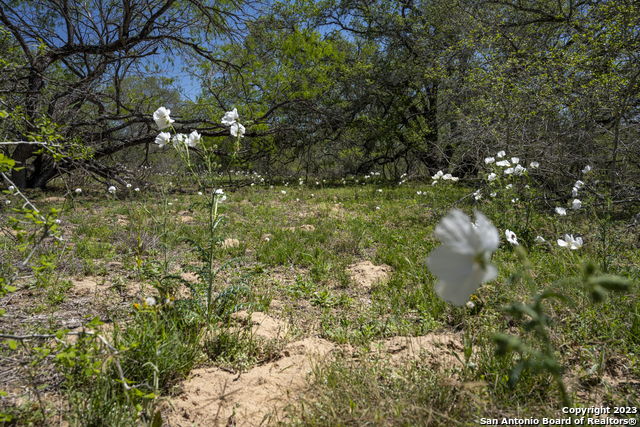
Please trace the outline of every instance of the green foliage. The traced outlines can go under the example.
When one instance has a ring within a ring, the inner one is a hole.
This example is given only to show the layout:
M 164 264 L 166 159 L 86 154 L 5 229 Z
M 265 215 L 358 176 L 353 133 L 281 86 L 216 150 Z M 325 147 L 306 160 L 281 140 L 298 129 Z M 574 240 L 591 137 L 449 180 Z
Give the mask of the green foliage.
M 536 295 L 530 305 L 516 302 L 506 307 L 505 311 L 521 322 L 524 333 L 532 336 L 532 343 L 526 343 L 523 337 L 508 335 L 500 333 L 494 336 L 494 340 L 497 346 L 496 355 L 503 356 L 513 353 L 519 354 L 519 360 L 509 373 L 509 384 L 513 387 L 519 380 L 524 370 L 528 370 L 534 373 L 547 373 L 554 377 L 564 406 L 572 406 L 572 399 L 566 387 L 562 376 L 565 370 L 558 358 L 558 352 L 552 340 L 551 327 L 551 318 L 547 315 L 544 304 L 554 298 L 568 305 L 573 305 L 568 297 L 559 291 L 550 288 Z M 608 291 L 624 292 L 630 289 L 631 281 L 623 277 L 607 274 L 598 274 L 593 264 L 585 264 L 583 279 L 586 287 L 594 303 L 602 302 Z M 524 268 L 530 265 L 523 250 L 520 250 Z

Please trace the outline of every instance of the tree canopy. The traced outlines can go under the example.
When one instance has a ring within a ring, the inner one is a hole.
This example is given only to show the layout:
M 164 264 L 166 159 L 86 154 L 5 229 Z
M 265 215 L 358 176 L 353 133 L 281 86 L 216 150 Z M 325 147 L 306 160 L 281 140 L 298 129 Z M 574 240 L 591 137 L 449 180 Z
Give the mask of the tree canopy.
M 639 113 L 640 101 L 640 6 L 636 1 L 572 0 L 465 0 L 454 2 L 443 0 L 290 0 L 253 4 L 218 1 L 75 2 L 59 0 L 46 2 L 0 2 L 3 52 L 2 106 L 14 116 L 2 124 L 6 139 L 32 140 L 55 124 L 60 143 L 70 151 L 87 148 L 83 155 L 60 161 L 32 145 L 17 145 L 10 155 L 27 168 L 17 173 L 21 186 L 41 186 L 61 172 L 80 164 L 101 175 L 115 176 L 97 161 L 118 151 L 152 143 L 157 133 L 149 114 L 160 105 L 181 107 L 177 123 L 186 128 L 199 129 L 205 136 L 218 141 L 228 133 L 219 123 L 221 113 L 236 106 L 249 125 L 236 161 L 244 167 L 269 173 L 341 176 L 378 170 L 393 178 L 405 173 L 427 174 L 443 168 L 462 176 L 473 176 L 484 155 L 504 148 L 525 158 L 543 159 L 549 172 L 561 180 L 590 162 L 606 172 L 607 182 L 619 199 L 638 198 L 640 177 Z M 202 84 L 197 101 L 186 103 L 165 70 L 186 70 Z

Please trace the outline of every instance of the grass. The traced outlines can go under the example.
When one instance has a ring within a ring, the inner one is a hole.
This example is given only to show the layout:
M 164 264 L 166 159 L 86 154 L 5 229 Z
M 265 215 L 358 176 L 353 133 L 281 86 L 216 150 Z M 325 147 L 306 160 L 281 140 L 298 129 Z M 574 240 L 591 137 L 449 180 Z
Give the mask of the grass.
M 96 348 L 76 351 L 76 355 L 91 354 L 100 371 L 88 373 L 93 387 L 85 387 L 87 372 L 66 369 L 66 380 L 57 390 L 68 401 L 68 409 L 60 412 L 74 425 L 127 425 L 150 421 L 155 416 L 157 396 L 170 396 L 194 367 L 215 365 L 241 371 L 277 358 L 283 344 L 253 337 L 248 327 L 236 324 L 230 315 L 240 310 L 263 311 L 292 323 L 290 339 L 313 336 L 362 349 L 375 340 L 396 336 L 416 336 L 436 332 L 454 332 L 463 335 L 470 355 L 466 368 L 451 372 L 438 371 L 419 361 L 393 366 L 365 355 L 355 361 L 339 356 L 319 366 L 313 376 L 313 386 L 300 403 L 289 405 L 286 421 L 297 425 L 475 425 L 479 414 L 485 417 L 558 415 L 559 399 L 549 374 L 524 371 L 516 387 L 509 386 L 508 375 L 518 356 L 496 356 L 492 337 L 496 332 L 523 333 L 522 323 L 506 315 L 501 308 L 513 301 L 528 301 L 544 288 L 555 286 L 567 294 L 570 302 L 549 304 L 553 344 L 576 402 L 581 405 L 638 406 L 640 370 L 640 308 L 637 286 L 625 294 L 613 294 L 594 306 L 579 279 L 584 262 L 591 260 L 611 273 L 622 274 L 638 283 L 640 254 L 624 215 L 603 225 L 609 241 L 602 240 L 602 228 L 586 208 L 563 220 L 542 204 L 533 208 L 491 199 L 474 206 L 469 190 L 460 186 L 438 187 L 416 184 L 397 186 L 377 184 L 329 187 L 246 187 L 231 193 L 221 208 L 225 218 L 217 239 L 238 238 L 240 247 L 215 251 L 214 315 L 208 328 L 203 322 L 202 301 L 191 296 L 203 295 L 203 282 L 185 283 L 180 274 L 202 267 L 189 242 L 207 237 L 204 198 L 195 194 L 168 194 L 164 200 L 143 194 L 127 200 L 76 198 L 75 207 L 62 213 L 73 244 L 64 262 L 56 263 L 57 280 L 46 281 L 28 298 L 22 296 L 14 312 L 36 305 L 54 320 L 48 326 L 52 332 L 62 325 L 60 307 L 73 303 L 72 276 L 100 275 L 122 291 L 116 303 L 96 305 L 93 315 L 116 320 L 118 326 L 107 336 L 118 350 L 126 379 L 144 394 L 124 393 L 111 357 Z M 474 309 L 453 307 L 440 300 L 433 291 L 434 278 L 425 266 L 425 258 L 439 244 L 432 235 L 436 222 L 454 205 L 469 212 L 478 207 L 501 228 L 514 229 L 527 248 L 535 281 L 522 281 L 522 262 L 504 240 L 493 259 L 500 272 L 498 279 L 481 287 L 473 299 Z M 347 273 L 347 266 L 365 259 L 394 269 L 388 281 L 374 285 L 370 291 L 356 286 Z M 583 234 L 586 244 L 579 252 L 556 247 L 555 239 L 567 232 Z M 126 293 L 127 283 L 133 280 L 149 283 L 155 291 L 134 297 Z M 171 302 L 149 310 L 132 308 L 152 293 L 158 300 L 171 295 Z M 5 408 L 17 424 L 37 417 L 22 406 Z M 16 257 L 6 237 L 0 237 L 0 246 L 8 258 Z M 552 244 L 533 244 L 533 238 L 540 233 Z M 4 332 L 17 326 L 0 318 Z M 526 212 L 530 226 L 521 224 Z M 47 384 L 45 378 L 30 387 Z M 19 327 L 28 332 L 29 323 Z

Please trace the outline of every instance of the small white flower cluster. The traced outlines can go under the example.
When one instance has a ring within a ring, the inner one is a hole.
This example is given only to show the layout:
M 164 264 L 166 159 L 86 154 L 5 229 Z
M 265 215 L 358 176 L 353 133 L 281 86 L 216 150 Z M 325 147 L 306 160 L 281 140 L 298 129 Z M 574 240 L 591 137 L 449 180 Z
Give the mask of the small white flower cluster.
M 168 132 L 160 132 L 156 137 L 154 141 L 155 144 L 162 148 L 171 142 L 175 148 L 183 147 L 192 148 L 196 147 L 201 141 L 201 135 L 194 129 L 189 135 L 178 133 L 173 136 Z M 176 121 L 170 118 L 170 110 L 160 106 L 153 114 L 153 118 L 159 130 L 165 129 L 171 126 Z
M 572 187 L 572 191 L 571 196 L 573 199 L 571 202 L 571 208 L 574 210 L 579 210 L 582 206 L 582 201 L 577 198 L 580 190 L 584 187 L 585 183 L 581 180 L 577 180 Z M 566 209 L 561 207 L 556 207 L 555 210 L 556 213 L 561 216 L 565 216 L 567 213 Z M 591 165 L 586 165 L 582 170 L 583 175 L 589 173 L 592 169 Z
M 245 127 L 238 122 L 239 116 L 236 107 L 232 110 L 225 113 L 220 122 L 225 126 L 230 128 L 230 134 L 235 137 L 240 138 L 244 137 L 245 131 Z
M 437 184 L 440 180 L 455 182 L 459 181 L 459 177 L 455 177 L 450 173 L 444 174 L 443 170 L 439 170 L 437 173 L 432 176 L 432 186 Z
M 584 242 L 582 237 L 576 237 L 572 234 L 565 234 L 563 239 L 557 239 L 558 246 L 575 250 L 579 249 L 583 246 Z M 577 180 L 572 189 L 572 195 L 573 199 L 571 202 L 571 210 L 579 210 L 582 206 L 582 200 L 577 199 L 578 193 L 584 186 L 586 184 L 581 180 Z M 568 212 L 566 208 L 558 206 L 554 208 L 556 215 L 563 216 L 567 216 Z M 588 174 L 593 168 L 588 165 L 582 169 L 582 174 Z M 536 242 L 544 242 L 545 240 L 541 236 L 537 236 Z
M 374 177 L 378 177 L 382 174 L 379 172 L 370 172 L 370 173 L 364 176 L 363 178 L 366 180 L 367 180 Z
M 495 188 L 495 185 L 500 182 L 499 180 L 501 176 L 511 177 L 522 176 L 526 174 L 528 169 L 521 164 L 521 159 L 517 157 L 506 158 L 507 154 L 504 150 L 500 151 L 494 156 L 484 158 L 484 163 L 490 167 L 489 173 L 486 177 L 487 182 Z M 529 163 L 529 169 L 537 169 L 541 165 L 536 160 Z M 479 190 L 476 190 L 473 194 L 474 199 L 478 202 L 482 197 Z M 506 191 L 513 188 L 513 184 L 510 183 L 505 186 Z M 497 196 L 497 191 L 493 191 L 489 194 L 492 198 Z M 518 202 L 519 198 L 511 198 L 512 203 Z M 524 188 L 529 188 L 526 184 Z M 497 168 L 504 168 L 501 170 Z
M 214 191 L 214 196 L 217 202 L 222 202 L 226 201 L 227 197 L 223 190 L 219 188 Z
M 496 154 L 497 157 L 485 157 L 484 162 L 487 165 L 496 163 L 494 165 L 505 168 L 503 172 L 506 175 L 511 175 L 520 176 L 524 174 L 528 169 L 520 164 L 520 157 L 511 157 L 510 159 L 502 159 L 507 155 L 505 151 L 501 151 Z M 488 178 L 489 182 L 494 180 L 498 177 L 495 173 L 491 173 Z M 539 162 L 531 162 L 530 167 L 535 168 L 539 167 Z M 496 158 L 504 160 L 496 161 Z

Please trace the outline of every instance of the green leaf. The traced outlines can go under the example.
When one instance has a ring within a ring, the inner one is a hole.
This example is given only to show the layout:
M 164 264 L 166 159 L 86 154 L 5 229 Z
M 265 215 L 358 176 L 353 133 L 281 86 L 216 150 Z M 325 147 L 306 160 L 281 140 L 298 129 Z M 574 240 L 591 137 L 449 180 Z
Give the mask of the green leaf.
M 12 170 L 15 166 L 15 161 L 12 159 L 6 156 L 2 153 L 0 153 L 0 171 L 5 172 Z
M 600 286 L 605 289 L 612 291 L 627 291 L 631 286 L 632 282 L 624 277 L 614 275 L 606 274 L 590 279 L 590 283 L 594 286 Z

